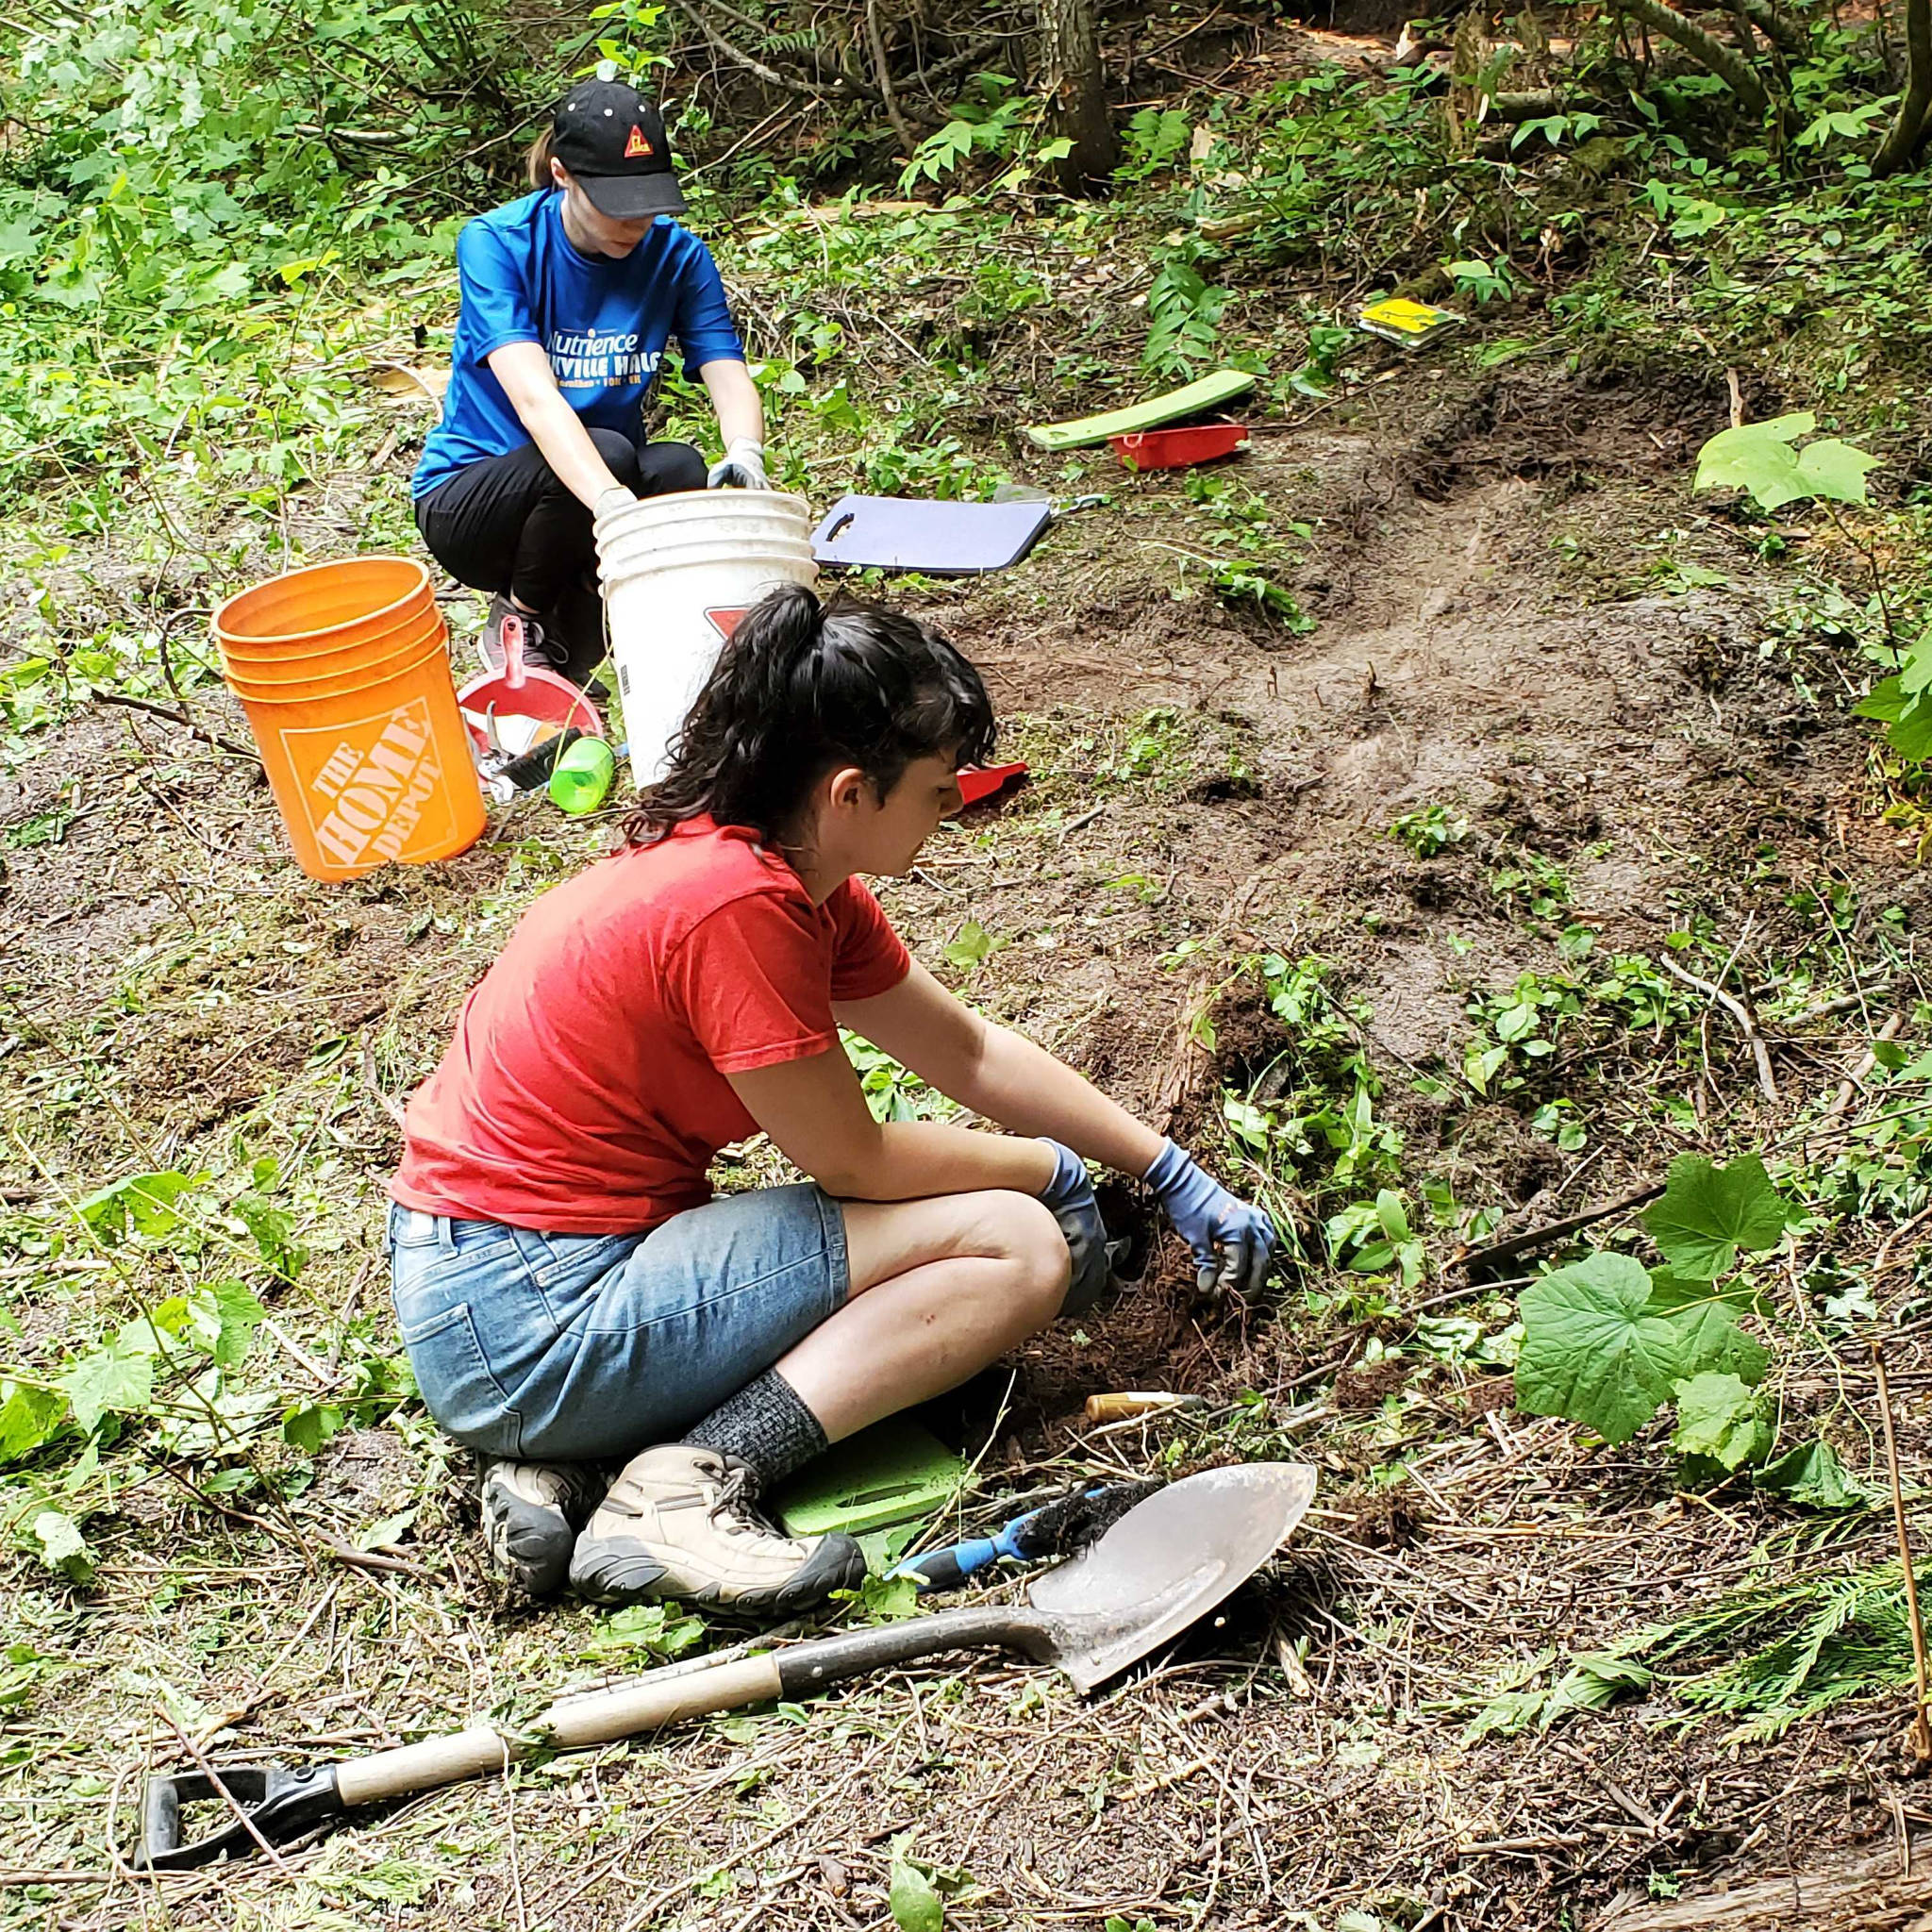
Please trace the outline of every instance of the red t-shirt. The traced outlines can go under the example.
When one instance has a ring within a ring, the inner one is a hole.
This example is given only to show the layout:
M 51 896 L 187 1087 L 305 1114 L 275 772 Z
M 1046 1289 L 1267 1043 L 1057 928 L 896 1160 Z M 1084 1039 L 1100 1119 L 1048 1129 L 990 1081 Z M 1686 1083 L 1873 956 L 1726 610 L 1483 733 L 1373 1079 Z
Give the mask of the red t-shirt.
M 717 1150 L 758 1127 L 724 1075 L 813 1056 L 839 1044 L 832 1003 L 874 997 L 900 983 L 910 958 L 869 890 L 854 878 L 815 908 L 792 867 L 758 845 L 752 831 L 695 819 L 653 846 L 626 848 L 544 894 L 524 916 L 498 959 L 466 999 L 451 1048 L 406 1108 L 406 1155 L 390 1192 L 406 1208 L 573 1235 L 641 1231 L 710 1198 L 707 1170 Z

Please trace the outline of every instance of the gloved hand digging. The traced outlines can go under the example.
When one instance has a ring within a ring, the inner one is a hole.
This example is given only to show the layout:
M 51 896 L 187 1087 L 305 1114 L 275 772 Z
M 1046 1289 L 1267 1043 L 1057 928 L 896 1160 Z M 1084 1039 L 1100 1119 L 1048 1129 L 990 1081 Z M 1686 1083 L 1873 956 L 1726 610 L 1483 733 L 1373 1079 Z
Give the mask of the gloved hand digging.
M 706 486 L 710 489 L 730 488 L 762 491 L 769 489 L 763 445 L 750 438 L 739 437 L 729 442 L 724 458 L 709 469 Z
M 1063 1315 L 1082 1312 L 1093 1305 L 1106 1286 L 1110 1270 L 1106 1230 L 1085 1163 L 1070 1148 L 1041 1136 L 1057 1155 L 1055 1175 L 1039 1198 L 1054 1214 L 1066 1239 L 1072 1262 L 1071 1281 L 1060 1311 Z
M 1278 1231 L 1266 1211 L 1238 1199 L 1208 1175 L 1170 1139 L 1143 1178 L 1173 1224 L 1191 1247 L 1197 1266 L 1197 1286 L 1202 1291 L 1217 1288 L 1252 1295 L 1259 1291 L 1267 1275 Z

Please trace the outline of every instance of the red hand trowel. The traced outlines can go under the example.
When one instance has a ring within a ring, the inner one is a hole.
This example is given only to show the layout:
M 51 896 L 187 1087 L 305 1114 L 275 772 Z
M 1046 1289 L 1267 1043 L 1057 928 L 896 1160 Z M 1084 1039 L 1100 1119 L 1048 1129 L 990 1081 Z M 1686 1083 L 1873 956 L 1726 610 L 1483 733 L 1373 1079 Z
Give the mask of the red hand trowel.
M 601 715 L 580 688 L 552 669 L 525 664 L 523 623 L 512 614 L 504 619 L 501 633 L 507 659 L 503 671 L 475 677 L 457 693 L 467 728 L 479 750 L 517 756 L 572 725 L 586 735 L 604 737 L 606 728 Z

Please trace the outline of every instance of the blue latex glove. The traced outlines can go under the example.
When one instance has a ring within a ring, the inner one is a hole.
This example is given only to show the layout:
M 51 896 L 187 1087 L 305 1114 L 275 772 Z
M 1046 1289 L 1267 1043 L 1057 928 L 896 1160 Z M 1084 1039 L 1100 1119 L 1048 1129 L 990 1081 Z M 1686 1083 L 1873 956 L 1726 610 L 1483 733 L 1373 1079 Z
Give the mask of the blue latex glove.
M 1208 1175 L 1170 1139 L 1143 1177 L 1171 1221 L 1190 1245 L 1197 1266 L 1197 1286 L 1202 1290 L 1232 1290 L 1250 1296 L 1258 1293 L 1266 1278 L 1278 1232 L 1266 1211 L 1238 1199 Z
M 1072 1263 L 1070 1285 L 1060 1311 L 1062 1315 L 1079 1313 L 1091 1307 L 1107 1285 L 1110 1270 L 1106 1230 L 1084 1161 L 1069 1148 L 1050 1139 L 1044 1140 L 1058 1157 L 1055 1174 L 1040 1197 L 1054 1214 L 1067 1241 Z

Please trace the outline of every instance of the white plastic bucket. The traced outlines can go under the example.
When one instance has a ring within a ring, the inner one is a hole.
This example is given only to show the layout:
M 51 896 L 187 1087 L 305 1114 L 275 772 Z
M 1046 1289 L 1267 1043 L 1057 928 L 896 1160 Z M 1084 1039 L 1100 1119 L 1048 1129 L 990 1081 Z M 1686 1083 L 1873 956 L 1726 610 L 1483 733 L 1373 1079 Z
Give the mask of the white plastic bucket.
M 810 545 L 811 519 L 804 498 L 777 492 L 721 490 L 675 493 L 645 499 L 597 521 L 596 535 L 612 660 L 617 673 L 634 783 L 641 789 L 663 775 L 669 746 L 741 614 L 781 583 L 815 584 L 817 572 Z

